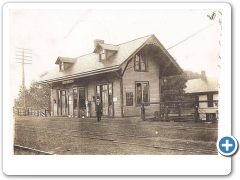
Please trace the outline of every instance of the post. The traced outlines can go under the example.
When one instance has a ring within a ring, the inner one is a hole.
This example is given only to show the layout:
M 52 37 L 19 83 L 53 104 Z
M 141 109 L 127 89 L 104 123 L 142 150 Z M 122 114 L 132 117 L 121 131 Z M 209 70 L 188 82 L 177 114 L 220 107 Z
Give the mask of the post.
M 164 118 L 166 122 L 168 119 L 168 107 L 165 103 L 164 112 Z
M 123 80 L 121 76 L 120 83 L 120 96 L 121 110 L 121 117 L 124 117 L 124 113 L 123 110 L 124 112 L 123 107 Z
M 195 109 L 195 122 L 198 122 L 198 106 L 196 104 Z
M 45 109 L 44 115 L 45 113 L 45 117 L 47 117 L 47 111 L 45 107 L 44 111 Z
M 142 103 L 141 110 L 141 117 L 144 122 L 145 120 L 145 110 L 144 103 Z
M 22 85 L 23 99 L 23 108 L 25 108 L 25 80 L 24 65 L 24 49 L 22 49 Z
M 178 111 L 178 116 L 181 117 L 181 104 L 179 104 Z
M 89 105 L 88 100 L 85 101 L 86 107 L 86 117 L 89 117 Z

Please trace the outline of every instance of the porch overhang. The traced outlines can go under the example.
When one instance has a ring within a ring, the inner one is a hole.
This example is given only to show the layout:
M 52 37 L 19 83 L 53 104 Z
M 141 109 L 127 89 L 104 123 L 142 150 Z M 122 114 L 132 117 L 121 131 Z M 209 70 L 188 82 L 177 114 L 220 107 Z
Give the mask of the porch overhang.
M 183 73 L 183 71 L 176 61 L 168 52 L 164 47 L 162 49 L 160 46 L 152 44 L 150 44 L 149 43 L 148 48 L 150 52 L 149 58 L 152 59 L 156 60 L 159 64 L 160 70 L 160 76 L 163 77 L 177 75 L 179 75 Z
M 84 72 L 76 74 L 65 76 L 55 78 L 51 79 L 42 80 L 35 83 L 36 84 L 44 84 L 57 82 L 71 80 L 75 79 L 80 78 L 91 76 L 99 74 L 103 74 L 104 73 L 118 71 L 120 67 L 120 66 L 117 65 L 117 66 L 108 67 L 103 69 L 99 69 L 92 71 Z

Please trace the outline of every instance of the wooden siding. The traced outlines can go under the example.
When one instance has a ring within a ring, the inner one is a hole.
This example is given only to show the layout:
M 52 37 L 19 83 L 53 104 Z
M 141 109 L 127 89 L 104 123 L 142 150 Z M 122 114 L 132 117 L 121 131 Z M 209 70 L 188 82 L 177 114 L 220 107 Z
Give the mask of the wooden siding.
M 213 102 L 213 107 L 208 107 L 208 103 L 206 102 L 202 102 L 198 104 L 200 105 L 199 106 L 198 113 L 199 111 L 199 116 L 202 120 L 206 120 L 206 113 L 217 113 L 218 109 L 217 105 L 214 103 Z M 199 101 L 203 100 L 207 100 L 207 94 L 205 95 L 199 95 Z M 213 94 L 213 100 L 218 100 L 218 94 Z
M 134 71 L 134 61 L 132 60 L 129 64 L 123 76 L 123 111 L 124 117 L 131 116 L 140 116 L 141 108 L 141 107 L 136 105 L 136 97 L 135 86 L 136 82 L 146 81 L 149 82 L 149 94 L 150 102 L 159 102 L 160 100 L 159 87 L 159 66 L 158 62 L 153 59 L 149 59 L 148 62 L 148 71 L 146 72 L 138 72 Z M 159 105 L 151 105 L 146 107 L 146 115 L 153 115 L 154 111 L 158 111 L 159 109 Z M 133 94 L 133 106 L 126 106 L 126 93 L 128 92 L 132 92 Z M 126 61 L 123 66 L 124 68 L 127 63 Z
M 86 83 L 85 82 L 79 83 L 79 82 L 71 84 L 64 84 L 63 86 L 62 82 L 57 83 L 53 84 L 52 93 L 52 99 L 51 97 L 52 103 L 51 101 L 52 108 L 54 105 L 54 99 L 56 100 L 56 104 L 58 99 L 57 90 L 66 90 L 67 95 L 68 94 L 68 115 L 69 117 L 73 117 L 73 88 L 76 87 L 86 87 Z M 57 114 L 52 114 L 55 116 L 57 116 Z M 71 103 L 69 103 L 70 102 L 71 100 Z
M 208 102 L 200 102 L 199 104 L 199 108 L 207 108 L 212 109 L 210 108 L 215 108 L 218 107 L 214 104 L 216 103 L 213 103 L 213 107 L 208 107 Z M 199 96 L 199 101 L 207 101 L 208 99 L 207 98 L 207 94 L 205 95 L 199 95 L 198 98 Z M 213 94 L 213 100 L 218 100 L 218 94 Z
M 103 84 L 112 83 L 113 87 L 113 98 L 115 98 L 118 100 L 114 102 L 113 101 L 114 113 L 114 117 L 121 117 L 121 109 L 120 92 L 120 79 L 118 78 L 112 73 L 112 74 L 101 75 L 92 77 L 93 78 L 89 78 L 88 85 L 88 99 L 91 101 L 92 101 L 92 97 L 95 96 L 95 89 L 97 84 L 99 85 Z M 92 103 L 91 108 L 92 108 L 91 115 L 95 117 L 96 116 L 95 111 L 95 102 L 91 102 Z
M 116 79 L 113 83 L 113 97 L 118 99 L 116 100 L 118 101 L 113 102 L 114 106 L 114 117 L 121 117 L 121 103 L 120 88 L 120 79 Z
M 199 104 L 199 108 L 207 108 L 208 107 L 208 103 L 206 102 L 200 102 Z M 199 95 L 199 101 L 207 101 L 207 95 Z
M 95 96 L 95 89 L 97 84 L 101 84 L 112 83 L 113 87 L 113 98 L 117 100 L 118 101 L 113 102 L 114 110 L 114 117 L 121 117 L 121 106 L 120 85 L 120 78 L 115 76 L 117 75 L 113 74 L 100 75 L 85 79 L 80 79 L 74 83 L 70 84 L 65 84 L 64 86 L 61 82 L 53 84 L 52 93 L 52 100 L 51 105 L 52 103 L 52 110 L 54 107 L 54 98 L 57 102 L 58 97 L 57 96 L 57 90 L 61 90 L 66 89 L 69 95 L 68 103 L 69 108 L 69 112 L 68 116 L 73 117 L 73 88 L 78 87 L 84 87 L 87 89 L 86 92 L 87 100 L 91 103 L 90 112 L 91 117 L 96 117 L 95 108 L 95 103 L 93 100 L 93 96 Z M 54 114 L 55 117 L 58 114 Z M 70 104 L 69 102 L 70 100 L 71 102 Z

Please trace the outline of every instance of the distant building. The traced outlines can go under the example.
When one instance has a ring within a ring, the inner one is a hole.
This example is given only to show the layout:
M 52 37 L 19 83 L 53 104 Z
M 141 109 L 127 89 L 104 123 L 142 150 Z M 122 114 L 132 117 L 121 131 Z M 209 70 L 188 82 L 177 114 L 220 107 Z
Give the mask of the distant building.
M 205 74 L 205 71 L 201 71 L 201 78 L 199 79 L 195 79 L 189 80 L 187 81 L 186 86 L 187 86 L 185 90 L 187 96 L 191 96 L 192 97 L 197 101 L 209 101 L 207 102 L 199 102 L 198 107 L 199 118 L 202 120 L 210 120 L 218 118 L 218 100 L 218 91 L 219 93 L 218 86 L 218 78 L 207 78 Z
M 193 79 L 199 79 L 200 78 L 200 74 L 198 74 L 198 73 L 186 70 L 185 69 L 183 76 L 185 76 L 188 80 Z
M 103 116 L 114 117 L 139 116 L 142 102 L 149 106 L 149 102 L 160 102 L 161 92 L 161 77 L 181 74 L 183 71 L 173 58 L 154 35 L 150 35 L 137 39 L 118 45 L 105 44 L 103 40 L 94 40 L 94 52 L 92 53 L 75 58 L 63 57 L 58 57 L 55 63 L 56 68 L 41 78 L 38 82 L 40 84 L 48 84 L 52 89 L 51 93 L 52 115 L 57 116 L 82 117 L 95 117 L 96 100 L 99 99 L 102 105 Z M 159 110 L 159 104 L 153 104 L 148 112 L 154 114 L 154 111 Z

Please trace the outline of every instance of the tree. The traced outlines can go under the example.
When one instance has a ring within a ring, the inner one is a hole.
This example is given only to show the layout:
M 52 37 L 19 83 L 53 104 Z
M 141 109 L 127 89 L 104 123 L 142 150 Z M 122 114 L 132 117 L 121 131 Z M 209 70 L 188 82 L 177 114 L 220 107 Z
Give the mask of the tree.
M 29 89 L 26 89 L 25 87 L 25 103 L 26 107 L 29 107 L 35 109 L 48 109 L 50 113 L 51 109 L 51 99 L 50 101 L 51 93 L 51 88 L 47 86 L 38 84 L 37 85 L 36 81 L 32 81 Z M 17 100 L 16 98 L 15 105 L 17 107 L 23 107 L 23 96 L 22 87 L 20 87 L 19 92 L 19 96 Z
M 18 107 L 23 107 L 23 97 L 24 99 L 23 89 L 21 85 L 19 88 L 18 98 L 15 100 L 15 106 Z M 26 87 L 24 87 L 25 91 L 25 96 L 26 98 L 26 94 L 27 90 Z
M 200 74 L 190 71 L 184 71 L 184 73 L 180 75 L 165 77 L 163 77 L 162 88 L 162 100 L 163 102 L 174 101 L 184 101 L 185 99 L 185 94 L 186 82 L 191 79 L 196 79 L 200 78 Z
M 182 75 L 176 75 L 178 76 L 173 76 L 165 77 L 162 84 L 162 98 L 163 102 L 174 101 L 182 101 L 184 99 L 184 95 L 185 91 L 184 90 L 186 87 L 186 85 L 185 85 L 187 81 L 186 77 Z
M 50 99 L 51 95 L 51 91 L 50 87 L 42 85 L 36 84 L 37 83 L 33 81 L 28 91 L 27 92 L 27 96 L 28 98 L 26 100 L 28 107 L 30 107 L 38 109 L 49 109 L 49 113 L 51 109 L 51 103 Z

